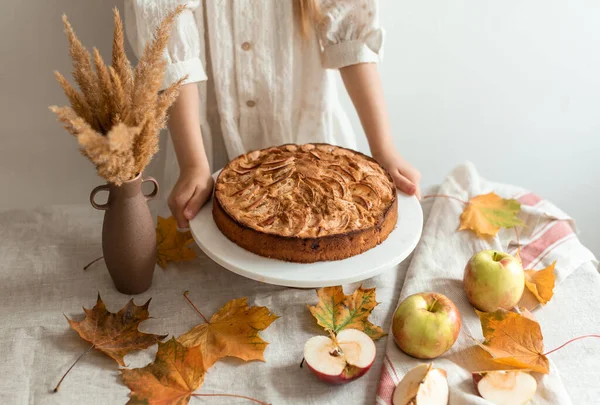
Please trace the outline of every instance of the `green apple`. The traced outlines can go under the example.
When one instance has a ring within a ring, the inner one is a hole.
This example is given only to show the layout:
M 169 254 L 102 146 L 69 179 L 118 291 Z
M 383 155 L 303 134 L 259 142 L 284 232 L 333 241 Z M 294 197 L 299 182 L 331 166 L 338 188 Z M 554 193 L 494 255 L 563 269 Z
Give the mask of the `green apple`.
M 429 359 L 437 357 L 449 350 L 456 340 L 461 329 L 461 317 L 459 311 L 451 300 L 442 294 L 431 292 L 413 294 L 400 303 L 394 314 L 392 325 L 392 333 L 396 342 L 400 349 L 411 356 L 423 359 Z
M 490 250 L 484 250 L 472 256 L 465 268 L 464 275 L 464 288 L 468 299 L 475 308 L 485 312 L 493 312 L 500 308 L 509 310 L 516 306 L 520 300 L 524 289 L 524 273 L 521 262 L 519 259 L 507 253 Z

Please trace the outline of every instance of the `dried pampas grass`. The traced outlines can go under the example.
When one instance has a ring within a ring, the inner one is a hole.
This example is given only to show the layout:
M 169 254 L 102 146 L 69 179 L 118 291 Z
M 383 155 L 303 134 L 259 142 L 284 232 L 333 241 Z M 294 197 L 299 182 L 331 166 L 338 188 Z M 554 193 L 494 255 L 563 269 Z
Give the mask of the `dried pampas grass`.
M 93 48 L 93 58 L 76 36 L 66 16 L 62 16 L 73 63 L 73 77 L 81 92 L 77 91 L 59 72 L 54 72 L 72 107 L 50 107 L 68 132 L 77 137 L 82 152 L 96 167 L 99 175 L 111 183 L 119 185 L 142 172 L 158 149 L 158 135 L 166 122 L 168 109 L 177 98 L 181 84 L 187 77 L 181 79 L 159 94 L 166 66 L 163 55 L 172 25 L 185 6 L 179 6 L 167 15 L 157 29 L 153 41 L 147 44 L 137 66 L 133 69 L 125 54 L 123 26 L 118 9 L 114 8 L 114 33 L 111 66 L 107 66 L 98 50 Z

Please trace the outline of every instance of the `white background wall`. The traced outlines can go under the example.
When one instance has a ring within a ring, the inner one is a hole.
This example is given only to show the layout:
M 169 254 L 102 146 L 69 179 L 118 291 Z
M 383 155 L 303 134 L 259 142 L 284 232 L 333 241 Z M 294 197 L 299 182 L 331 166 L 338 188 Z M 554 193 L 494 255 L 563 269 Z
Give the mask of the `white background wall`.
M 387 32 L 385 55 L 381 68 L 396 142 L 403 154 L 422 171 L 424 184 L 438 183 L 458 163 L 471 159 L 486 178 L 521 185 L 551 200 L 575 217 L 582 231 L 581 238 L 596 254 L 600 254 L 600 151 L 600 3 L 596 0 L 464 0 L 442 1 L 420 0 L 381 0 L 381 21 Z M 70 71 L 66 40 L 63 36 L 60 15 L 66 12 L 83 42 L 88 46 L 95 45 L 107 58 L 112 34 L 111 5 L 122 7 L 122 2 L 61 0 L 29 1 L 5 0 L 0 3 L 0 138 L 0 209 L 69 203 L 86 203 L 91 187 L 101 183 L 90 164 L 78 154 L 75 141 L 61 129 L 46 106 L 67 102 L 52 75 L 53 70 Z M 352 111 L 350 102 L 344 97 L 348 111 Z M 358 119 L 352 114 L 354 124 L 359 128 Z

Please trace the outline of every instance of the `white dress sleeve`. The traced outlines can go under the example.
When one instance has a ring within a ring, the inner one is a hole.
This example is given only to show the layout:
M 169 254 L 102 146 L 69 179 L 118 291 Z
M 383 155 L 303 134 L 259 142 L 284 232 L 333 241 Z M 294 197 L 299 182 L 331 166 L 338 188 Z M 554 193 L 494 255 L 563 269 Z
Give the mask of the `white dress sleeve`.
M 320 7 L 322 16 L 317 26 L 317 30 L 323 51 L 323 64 L 325 68 L 335 69 L 359 63 L 378 62 L 382 56 L 384 31 L 379 25 L 378 16 L 378 0 L 359 1 L 355 0 L 321 0 Z
M 125 0 L 125 25 L 127 36 L 136 56 L 140 57 L 147 42 L 152 40 L 155 30 L 167 14 L 179 4 L 186 4 L 187 8 L 182 12 L 173 26 L 170 39 L 165 52 L 167 63 L 164 80 L 161 89 L 164 89 L 187 74 L 188 78 L 185 83 L 197 82 L 207 80 L 206 74 L 200 58 L 200 35 L 196 22 L 195 10 L 201 11 L 200 1 L 168 0 Z

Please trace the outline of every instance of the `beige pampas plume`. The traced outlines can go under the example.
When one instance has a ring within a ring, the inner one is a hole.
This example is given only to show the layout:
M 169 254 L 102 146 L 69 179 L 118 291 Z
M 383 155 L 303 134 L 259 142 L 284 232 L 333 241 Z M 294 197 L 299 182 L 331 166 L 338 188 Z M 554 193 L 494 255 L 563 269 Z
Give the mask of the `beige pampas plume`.
M 134 86 L 132 104 L 132 118 L 138 123 L 143 122 L 147 117 L 150 107 L 154 108 L 163 79 L 166 63 L 163 53 L 169 39 L 171 27 L 178 15 L 185 9 L 185 5 L 180 5 L 172 12 L 167 15 L 156 30 L 153 41 L 146 44 L 142 55 L 134 72 Z
M 153 41 L 147 44 L 137 67 L 133 69 L 125 54 L 123 26 L 118 9 L 114 9 L 114 33 L 111 66 L 107 66 L 98 50 L 94 48 L 92 57 L 78 39 L 65 15 L 63 19 L 73 66 L 73 76 L 80 89 L 80 93 L 58 72 L 54 72 L 72 107 L 50 107 L 69 133 L 77 137 L 82 153 L 96 166 L 98 174 L 113 184 L 119 185 L 142 172 L 158 149 L 158 136 L 166 121 L 166 114 L 179 93 L 179 89 L 185 78 L 176 82 L 159 95 L 167 62 L 164 57 L 164 52 L 173 23 L 185 7 L 179 6 L 167 15 L 156 31 Z
M 149 111 L 148 114 L 154 113 L 154 116 L 149 117 L 145 120 L 145 124 L 134 146 L 134 150 L 139 152 L 135 154 L 136 158 L 136 167 L 141 168 L 147 166 L 151 159 L 158 149 L 158 138 L 151 135 L 164 127 L 166 123 L 168 109 L 175 101 L 179 93 L 180 87 L 185 80 L 189 77 L 187 75 L 180 79 L 160 94 L 156 103 L 156 107 L 153 111 Z
M 92 161 L 97 166 L 99 174 L 104 177 L 114 179 L 110 181 L 118 185 L 136 176 L 132 146 L 134 138 L 141 132 L 135 127 L 129 127 L 121 122 L 112 128 L 110 132 L 105 136 L 101 135 L 94 131 L 88 131 L 83 133 L 78 136 L 78 140 L 82 149 L 82 153 Z
M 159 95 L 156 108 L 156 114 L 155 118 L 159 124 L 160 127 L 164 127 L 166 123 L 166 119 L 168 110 L 170 106 L 174 103 L 178 96 L 181 85 L 188 79 L 188 74 L 173 84 Z
M 113 89 L 113 109 L 114 107 L 113 116 L 113 125 L 119 122 L 123 122 L 127 114 L 128 108 L 127 94 L 123 86 L 120 78 L 113 67 L 109 66 L 109 72 Z
M 74 111 L 81 117 L 87 121 L 91 125 L 93 125 L 93 116 L 90 107 L 85 99 L 81 93 L 80 93 L 74 88 L 71 85 L 58 71 L 54 71 L 55 75 L 64 92 L 72 106 Z
M 63 123 L 66 130 L 74 136 L 78 137 L 77 136 L 82 133 L 89 131 L 93 131 L 88 122 L 78 115 L 76 111 L 69 107 L 63 107 L 51 106 L 50 109 L 53 112 L 58 116 L 59 121 Z
M 97 77 L 99 100 L 98 110 L 99 120 L 103 128 L 107 129 L 107 130 L 111 128 L 113 124 L 112 115 L 115 111 L 113 97 L 113 90 L 112 81 L 110 77 L 109 71 L 102 58 L 97 48 L 93 47 L 94 63 L 96 69 Z
M 98 106 L 98 87 L 95 79 L 96 77 L 92 65 L 89 52 L 83 46 L 75 34 L 68 20 L 66 14 L 62 16 L 66 34 L 69 42 L 69 52 L 72 60 L 73 68 L 73 77 L 79 86 L 82 93 L 87 103 L 93 112 Z M 97 131 L 103 131 L 96 116 L 92 124 Z
M 114 29 L 112 55 L 112 67 L 115 71 L 116 75 L 118 76 L 125 94 L 129 97 L 131 97 L 133 86 L 133 73 L 131 65 L 125 53 L 124 38 L 124 32 L 122 22 L 118 8 L 113 8 L 114 24 Z M 126 102 L 130 103 L 130 99 Z

